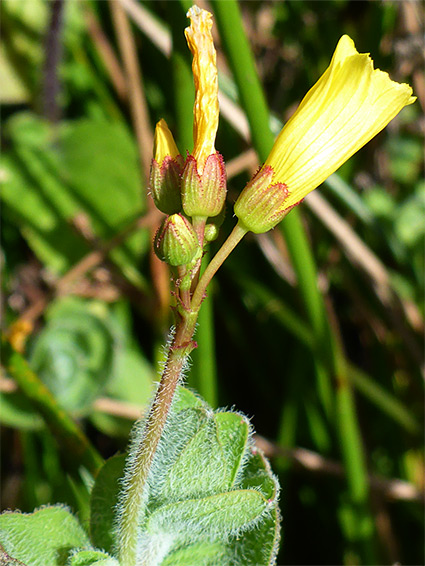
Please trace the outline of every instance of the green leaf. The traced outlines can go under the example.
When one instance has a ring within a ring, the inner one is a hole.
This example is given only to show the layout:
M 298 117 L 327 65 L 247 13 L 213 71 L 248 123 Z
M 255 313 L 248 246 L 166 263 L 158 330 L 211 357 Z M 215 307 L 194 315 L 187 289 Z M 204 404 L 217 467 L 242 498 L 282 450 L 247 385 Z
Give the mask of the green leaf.
M 75 196 L 89 214 L 96 233 L 104 237 L 110 237 L 125 226 L 144 209 L 142 186 L 138 164 L 136 145 L 123 125 L 117 122 L 112 123 L 89 120 L 82 120 L 64 128 L 61 140 L 61 155 L 65 174 Z M 112 255 L 126 272 L 137 278 L 137 264 L 142 248 L 146 249 L 149 239 L 146 233 L 139 230 L 122 246 L 114 251 Z
M 120 480 L 123 475 L 125 460 L 125 455 L 118 455 L 107 460 L 97 475 L 96 480 L 91 493 L 90 504 L 90 534 L 92 542 L 96 547 L 112 552 L 114 545 L 114 508 L 118 501 L 118 497 L 120 489 Z
M 178 493 L 178 499 L 185 499 L 219 492 L 229 489 L 229 484 L 223 451 L 218 441 L 217 429 L 213 419 L 207 419 L 201 427 L 182 451 L 168 474 L 164 487 L 163 496 L 167 498 L 174 498 Z
M 23 562 L 16 560 L 12 558 L 5 552 L 1 544 L 0 547 L 0 565 L 3 566 L 26 566 Z
M 180 387 L 178 392 L 173 401 L 173 413 L 176 414 L 181 411 L 190 408 L 203 408 L 208 407 L 207 403 L 199 396 L 192 391 L 186 388 Z
M 0 542 L 7 554 L 29 566 L 65 566 L 71 551 L 75 548 L 89 546 L 89 539 L 77 520 L 65 506 L 53 506 L 39 509 L 30 514 L 25 514 L 18 512 L 6 512 L 0 515 Z
M 186 566 L 198 564 L 227 566 L 270 565 L 275 563 L 279 533 L 279 519 L 277 511 L 278 485 L 265 458 L 251 444 L 249 423 L 245 417 L 237 413 L 220 411 L 216 413 L 197 397 L 183 388 L 179 388 L 164 432 L 158 446 L 148 478 L 147 498 L 139 514 L 138 563 L 154 564 L 158 566 Z M 143 439 L 143 422 L 136 424 L 129 456 L 126 462 L 125 479 L 120 497 L 124 502 L 135 464 L 135 456 Z M 121 504 L 117 507 L 116 520 L 119 525 L 122 508 Z M 252 557 L 252 561 L 246 561 L 247 556 Z
M 215 420 L 217 428 L 218 439 L 223 449 L 223 451 L 229 484 L 229 488 L 234 483 L 238 471 L 242 464 L 242 460 L 244 456 L 249 436 L 249 425 L 246 417 L 237 413 L 223 412 L 215 414 Z
M 29 244 L 42 262 L 54 272 L 61 273 L 67 270 L 87 252 L 88 248 L 82 239 L 75 234 L 68 222 L 79 210 L 83 210 L 60 177 L 61 172 L 56 152 L 52 151 L 52 136 L 48 123 L 29 113 L 19 113 L 9 120 L 5 127 L 5 134 L 11 146 L 11 151 L 4 161 L 5 179 L 2 196 L 12 215 L 16 220 Z
M 240 486 L 245 489 L 258 489 L 266 499 L 271 500 L 275 499 L 277 495 L 278 484 L 272 473 L 268 462 L 262 453 L 254 449 L 248 456 L 245 462 L 243 478 L 240 481 Z
M 68 566 L 120 566 L 117 560 L 106 553 L 101 551 L 95 550 L 84 550 L 74 553 Z
M 198 566 L 202 563 L 202 566 L 216 566 L 218 562 L 222 566 L 225 553 L 225 546 L 221 543 L 213 542 L 215 543 L 202 542 L 190 546 L 186 546 L 171 553 L 162 562 L 161 566 Z
M 212 419 L 207 418 L 202 426 L 182 450 L 166 478 L 162 496 L 166 498 L 173 498 L 173 494 L 179 494 L 179 499 L 208 495 L 222 491 L 226 491 L 231 488 L 245 451 L 246 443 L 248 439 L 248 424 L 242 416 L 234 413 L 218 413 Z
M 186 536 L 201 535 L 206 537 L 213 536 L 225 538 L 231 533 L 238 532 L 246 528 L 260 517 L 267 507 L 267 502 L 261 494 L 254 490 L 237 490 L 210 496 L 205 498 L 188 500 L 173 503 L 163 506 L 151 515 L 146 524 L 147 531 L 154 533 L 160 532 Z

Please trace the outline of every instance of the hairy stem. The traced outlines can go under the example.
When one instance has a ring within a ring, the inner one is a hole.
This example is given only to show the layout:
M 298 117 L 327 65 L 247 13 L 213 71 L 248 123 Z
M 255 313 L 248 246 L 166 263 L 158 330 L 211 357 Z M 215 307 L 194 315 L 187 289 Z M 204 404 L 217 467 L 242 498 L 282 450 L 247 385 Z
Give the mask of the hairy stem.
M 170 411 L 175 391 L 180 379 L 186 359 L 195 346 L 192 338 L 195 328 L 197 313 L 189 312 L 179 312 L 179 318 L 175 335 L 169 351 L 164 371 L 146 422 L 142 439 L 138 446 L 131 469 L 121 509 L 121 519 L 119 531 L 119 549 L 120 565 L 125 566 L 133 566 L 140 565 L 137 561 L 137 536 L 139 525 L 139 520 L 146 494 L 146 485 L 151 466 Z
M 137 562 L 137 538 L 140 518 L 147 495 L 146 485 L 159 442 L 163 433 L 177 386 L 179 382 L 185 362 L 190 353 L 196 345 L 192 340 L 199 311 L 207 287 L 213 276 L 247 231 L 243 226 L 237 224 L 228 238 L 209 264 L 202 276 L 194 292 L 191 305 L 189 309 L 183 305 L 177 306 L 176 312 L 177 316 L 176 331 L 168 353 L 166 364 L 153 402 L 146 421 L 141 441 L 136 448 L 136 452 L 130 466 L 120 511 L 120 521 L 118 537 L 119 543 L 119 557 L 121 566 L 150 566 Z

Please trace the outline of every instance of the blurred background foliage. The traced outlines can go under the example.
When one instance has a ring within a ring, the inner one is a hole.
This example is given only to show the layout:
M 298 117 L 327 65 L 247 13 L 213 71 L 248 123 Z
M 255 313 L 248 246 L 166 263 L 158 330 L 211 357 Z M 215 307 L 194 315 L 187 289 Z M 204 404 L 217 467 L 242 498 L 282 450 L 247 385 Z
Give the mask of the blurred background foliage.
M 239 1 L 199 2 L 215 14 L 222 115 L 216 146 L 227 162 L 229 182 L 228 213 L 213 253 L 233 226 L 232 202 L 263 158 L 259 135 L 275 133 L 326 67 L 341 34 L 350 34 L 360 52 L 370 52 L 377 67 L 388 71 L 393 79 L 411 84 L 418 99 L 314 193 L 271 234 L 247 237 L 218 272 L 203 307 L 188 382 L 214 406 L 235 406 L 253 418 L 258 443 L 270 458 L 282 485 L 283 540 L 278 564 L 424 564 L 423 358 L 425 191 L 423 175 L 423 146 L 425 82 L 423 76 L 423 4 L 412 1 Z M 64 415 L 73 417 L 90 441 L 91 449 L 105 458 L 125 449 L 131 424 L 146 406 L 159 371 L 171 318 L 168 269 L 153 258 L 149 244 L 160 219 L 147 198 L 146 183 L 154 123 L 165 117 L 183 153 L 191 149 L 193 89 L 189 53 L 183 38 L 188 1 L 3 0 L 1 4 L 0 99 L 2 106 L 2 330 L 20 353 L 5 348 L 1 381 L 2 459 L 2 507 L 29 510 L 48 502 L 65 502 L 83 517 L 87 517 L 87 466 L 72 453 L 77 473 L 63 455 Z M 262 94 L 249 62 L 253 56 L 271 118 L 259 123 Z M 44 381 L 53 398 L 38 385 Z M 28 374 L 40 395 L 34 395 Z M 244 29 L 247 43 L 237 34 Z

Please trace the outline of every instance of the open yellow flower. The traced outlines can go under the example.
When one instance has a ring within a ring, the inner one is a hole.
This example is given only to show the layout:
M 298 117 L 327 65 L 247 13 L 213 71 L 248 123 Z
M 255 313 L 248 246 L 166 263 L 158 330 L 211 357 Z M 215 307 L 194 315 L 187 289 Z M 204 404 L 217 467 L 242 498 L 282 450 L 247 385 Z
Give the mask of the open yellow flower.
M 257 233 L 264 232 L 276 225 L 294 205 L 298 203 L 387 125 L 404 107 L 416 100 L 409 85 L 396 83 L 390 79 L 387 73 L 373 67 L 373 62 L 368 54 L 359 54 L 350 37 L 344 34 L 339 41 L 329 67 L 304 98 L 295 113 L 281 131 L 263 167 L 242 192 L 235 205 L 235 213 L 247 229 Z M 273 194 L 274 208 L 266 215 L 268 194 Z M 272 170 L 273 175 L 267 189 L 263 180 L 270 176 Z
M 339 41 L 329 67 L 304 98 L 295 113 L 281 131 L 265 164 L 271 166 L 275 174 L 272 182 L 283 182 L 287 187 L 289 195 L 284 204 L 287 208 L 297 203 L 320 184 L 356 152 L 376 135 L 399 113 L 402 108 L 416 100 L 409 85 L 396 83 L 390 79 L 388 74 L 378 69 L 374 70 L 372 60 L 368 54 L 359 54 L 351 38 L 345 34 Z
M 215 153 L 215 141 L 218 125 L 219 112 L 218 97 L 218 82 L 216 62 L 216 53 L 211 32 L 212 24 L 212 15 L 207 11 L 201 9 L 197 6 L 192 6 L 187 14 L 191 21 L 191 26 L 185 29 L 185 34 L 188 45 L 193 55 L 192 67 L 194 78 L 196 94 L 194 108 L 194 123 L 193 127 L 194 145 L 193 156 L 196 161 L 199 174 L 201 174 L 207 159 L 210 155 Z

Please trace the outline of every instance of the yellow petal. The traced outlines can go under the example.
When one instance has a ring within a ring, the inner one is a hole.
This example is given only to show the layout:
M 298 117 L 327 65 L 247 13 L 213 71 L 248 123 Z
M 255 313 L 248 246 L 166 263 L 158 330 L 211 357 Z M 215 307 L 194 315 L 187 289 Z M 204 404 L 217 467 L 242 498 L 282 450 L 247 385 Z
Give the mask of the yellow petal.
M 165 120 L 161 119 L 156 125 L 154 139 L 154 145 L 153 156 L 159 165 L 161 165 L 165 157 L 170 156 L 174 158 L 181 154 L 180 153 L 177 147 L 172 134 Z
M 350 38 L 345 34 L 339 41 L 329 67 L 318 81 L 305 96 L 297 110 L 279 134 L 265 165 L 270 165 L 274 171 L 273 183 L 285 183 L 289 191 L 289 195 L 285 204 L 289 207 L 297 203 L 320 184 L 380 131 L 399 113 L 402 108 L 416 100 L 409 85 L 396 83 L 389 78 L 388 74 L 378 69 L 374 70 L 372 61 L 368 54 L 359 54 Z
M 193 155 L 197 161 L 199 173 L 202 173 L 206 161 L 209 155 L 215 153 L 215 141 L 218 124 L 219 107 L 218 102 L 218 83 L 216 61 L 216 53 L 211 32 L 212 24 L 212 14 L 194 5 L 187 14 L 191 21 L 191 26 L 185 29 L 185 34 L 188 45 L 193 55 L 192 67 L 194 78 L 196 94 L 194 108 L 194 124 L 193 128 L 194 144 Z

